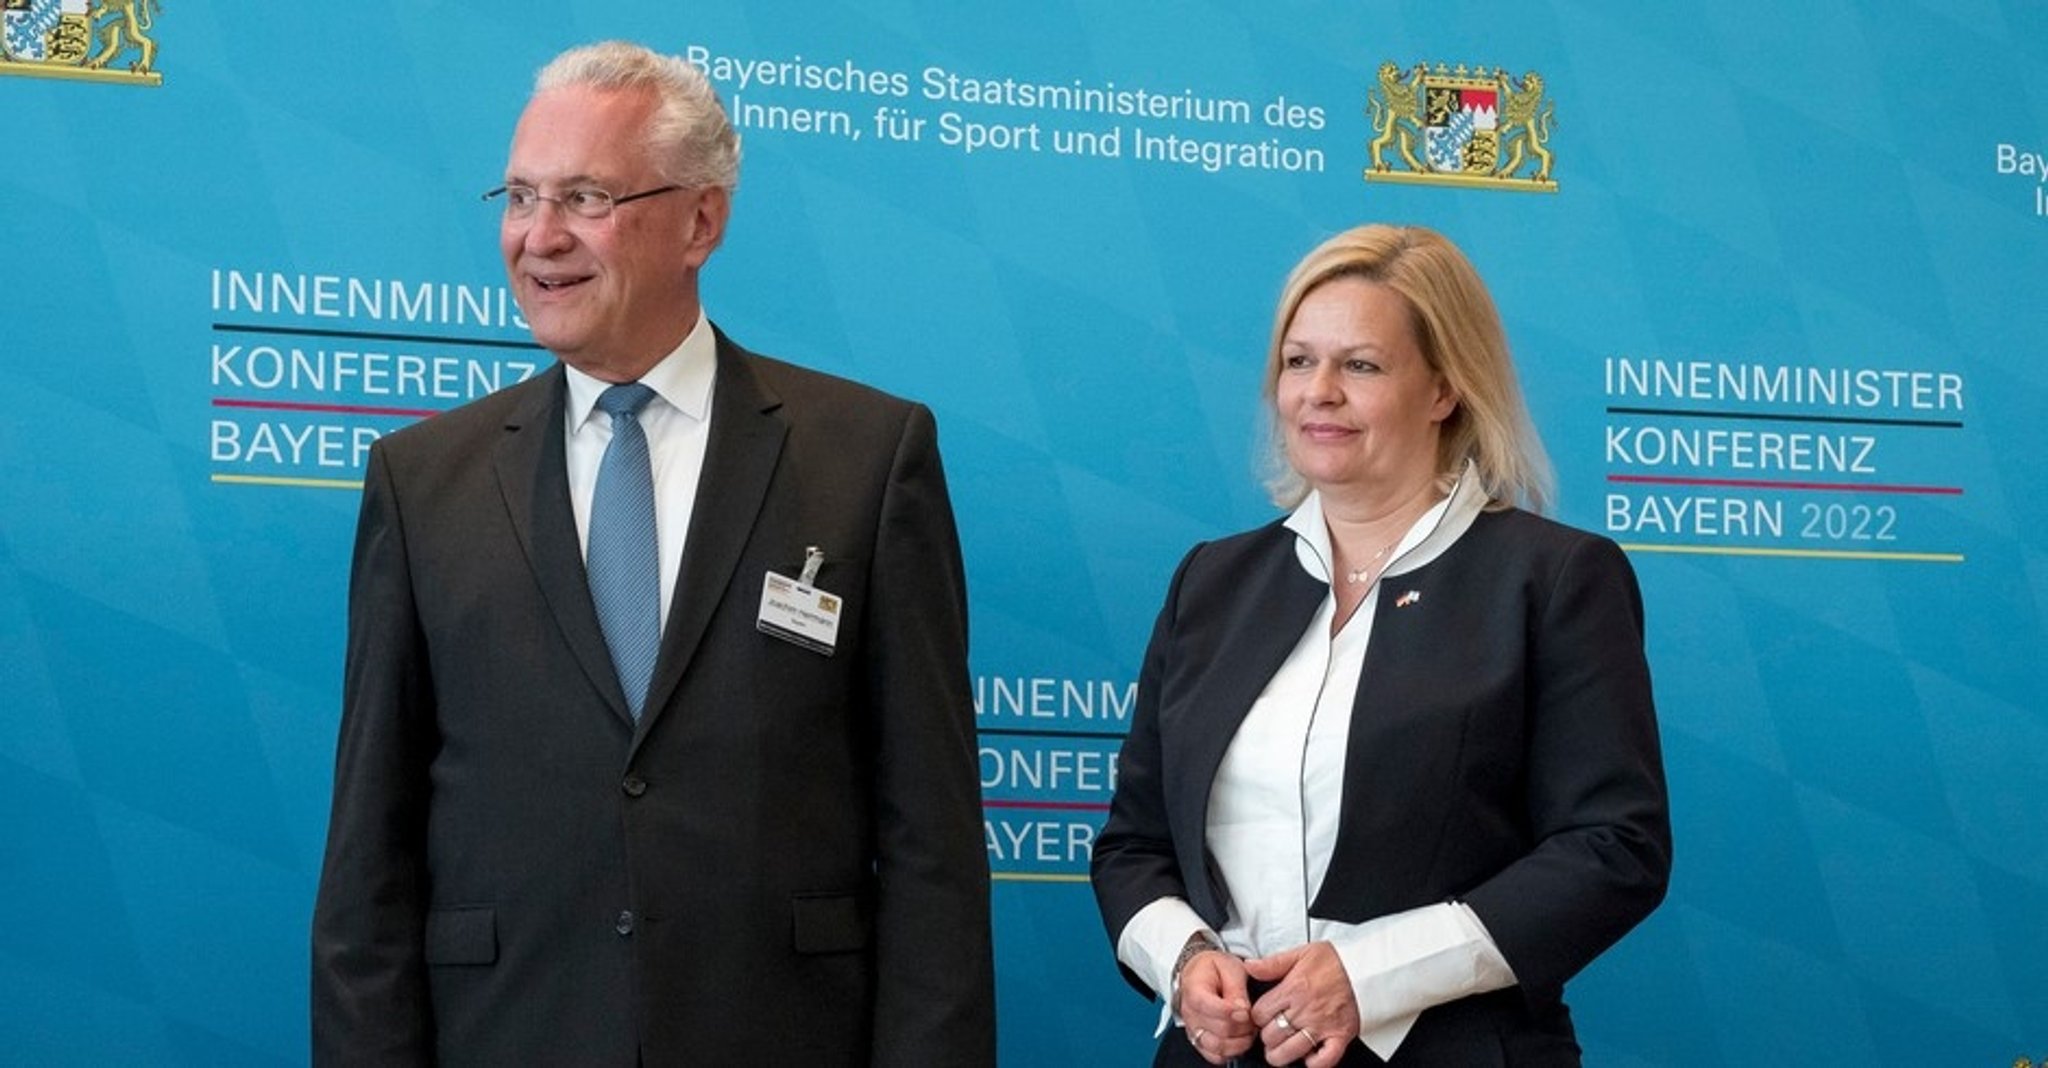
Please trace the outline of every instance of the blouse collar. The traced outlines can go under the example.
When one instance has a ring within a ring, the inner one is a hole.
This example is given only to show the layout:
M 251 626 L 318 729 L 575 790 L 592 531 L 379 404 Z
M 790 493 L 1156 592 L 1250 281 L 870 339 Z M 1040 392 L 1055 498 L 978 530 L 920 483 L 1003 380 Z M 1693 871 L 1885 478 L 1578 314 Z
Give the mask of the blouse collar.
M 1402 537 L 1380 578 L 1407 573 L 1431 563 L 1459 539 L 1489 502 L 1473 464 L 1468 459 L 1449 495 L 1424 512 Z M 1312 490 L 1282 524 L 1296 534 L 1296 558 L 1306 573 L 1325 583 L 1332 582 L 1330 538 L 1319 491 Z

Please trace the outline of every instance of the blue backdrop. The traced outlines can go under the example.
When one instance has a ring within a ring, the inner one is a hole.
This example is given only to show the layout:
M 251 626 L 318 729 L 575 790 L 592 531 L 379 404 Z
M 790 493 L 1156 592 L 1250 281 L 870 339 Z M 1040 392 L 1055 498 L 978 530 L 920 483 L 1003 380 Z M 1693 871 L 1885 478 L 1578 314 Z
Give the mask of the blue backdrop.
M 0 1043 L 18 1064 L 269 1064 L 304 1060 L 307 928 L 332 772 L 347 558 L 363 450 L 374 436 L 545 366 L 505 300 L 487 203 L 533 71 L 562 46 L 621 35 L 699 59 L 741 119 L 747 155 L 730 238 L 707 272 L 710 314 L 745 344 L 928 401 L 938 413 L 968 560 L 1006 1065 L 1142 1063 L 1155 1013 L 1120 983 L 1083 878 L 1148 627 L 1172 565 L 1190 543 L 1270 518 L 1254 477 L 1260 364 L 1280 277 L 1312 243 L 1362 220 L 1414 221 L 1443 230 L 1468 251 L 1500 300 L 1534 411 L 1562 475 L 1562 518 L 1624 542 L 1643 580 L 1679 851 L 1669 903 L 1570 989 L 1594 1065 L 2003 1064 L 2048 1056 L 2048 712 L 2036 679 L 2046 642 L 2048 325 L 2037 304 L 2048 268 L 2048 8 L 2024 0 L 1678 5 L 1447 2 L 948 5 L 903 2 L 258 4 L 252 0 L 29 0 L 0 26 L 0 305 Z

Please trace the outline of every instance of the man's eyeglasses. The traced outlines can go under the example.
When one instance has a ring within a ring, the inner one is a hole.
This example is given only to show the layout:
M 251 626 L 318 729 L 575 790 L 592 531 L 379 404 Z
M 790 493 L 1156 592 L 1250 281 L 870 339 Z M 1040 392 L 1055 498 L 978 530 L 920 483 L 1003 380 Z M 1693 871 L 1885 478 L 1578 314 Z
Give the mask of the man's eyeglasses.
M 610 217 L 616 206 L 686 188 L 673 184 L 617 197 L 602 189 L 591 187 L 578 187 L 567 190 L 557 196 L 544 195 L 532 186 L 514 184 L 497 187 L 483 194 L 485 201 L 503 196 L 505 218 L 513 220 L 524 220 L 533 217 L 542 201 L 553 202 L 568 215 L 585 220 L 599 221 Z

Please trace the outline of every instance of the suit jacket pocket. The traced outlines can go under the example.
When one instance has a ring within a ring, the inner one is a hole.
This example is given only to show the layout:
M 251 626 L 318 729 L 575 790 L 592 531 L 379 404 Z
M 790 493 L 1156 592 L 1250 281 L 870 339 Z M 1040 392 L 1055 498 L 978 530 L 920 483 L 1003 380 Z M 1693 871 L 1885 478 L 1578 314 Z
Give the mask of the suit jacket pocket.
M 795 895 L 792 900 L 794 949 L 800 954 L 821 954 L 852 952 L 864 949 L 870 942 L 872 919 L 860 895 L 852 893 L 806 893 Z
M 497 955 L 494 909 L 489 907 L 464 907 L 431 910 L 426 917 L 424 940 L 424 959 L 428 965 L 485 965 L 494 963 Z

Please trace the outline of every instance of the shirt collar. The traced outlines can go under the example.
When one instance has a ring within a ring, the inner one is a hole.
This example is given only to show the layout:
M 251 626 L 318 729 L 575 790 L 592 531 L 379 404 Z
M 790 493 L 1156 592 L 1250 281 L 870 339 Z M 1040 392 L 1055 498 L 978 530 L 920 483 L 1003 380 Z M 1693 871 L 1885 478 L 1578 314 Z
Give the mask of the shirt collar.
M 716 368 L 716 339 L 705 312 L 700 305 L 696 322 L 679 345 L 638 380 L 670 406 L 697 421 L 707 418 Z M 600 394 L 613 383 L 603 381 L 564 364 L 567 377 L 569 425 L 572 433 L 581 429 L 593 413 Z
M 1435 560 L 1467 530 L 1488 502 L 1472 463 L 1468 459 L 1448 497 L 1436 503 L 1415 522 L 1403 536 L 1380 578 L 1410 572 Z M 1332 581 L 1330 539 L 1319 492 L 1312 490 L 1282 524 L 1296 535 L 1297 560 L 1308 575 L 1327 583 Z

